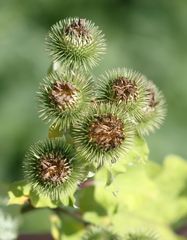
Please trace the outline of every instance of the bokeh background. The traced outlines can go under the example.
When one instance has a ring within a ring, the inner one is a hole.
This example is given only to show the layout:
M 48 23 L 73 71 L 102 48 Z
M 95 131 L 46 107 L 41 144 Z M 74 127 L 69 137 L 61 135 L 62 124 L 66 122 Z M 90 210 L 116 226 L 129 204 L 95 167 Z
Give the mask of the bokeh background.
M 181 0 L 36 0 L 0 0 L 0 157 L 1 164 L 0 171 L 0 180 L 8 182 L 22 178 L 22 163 L 25 152 L 32 142 L 47 137 L 47 126 L 38 117 L 36 99 L 36 93 L 39 83 L 46 74 L 50 59 L 45 51 L 44 38 L 50 26 L 62 18 L 70 16 L 77 16 L 93 20 L 103 30 L 106 35 L 108 47 L 108 51 L 103 60 L 95 70 L 97 74 L 109 68 L 126 66 L 142 72 L 155 82 L 164 93 L 166 97 L 168 106 L 168 115 L 165 123 L 159 131 L 147 138 L 150 148 L 150 159 L 161 163 L 165 155 L 173 153 L 178 154 L 185 158 L 187 157 L 186 147 L 187 123 L 187 0 Z

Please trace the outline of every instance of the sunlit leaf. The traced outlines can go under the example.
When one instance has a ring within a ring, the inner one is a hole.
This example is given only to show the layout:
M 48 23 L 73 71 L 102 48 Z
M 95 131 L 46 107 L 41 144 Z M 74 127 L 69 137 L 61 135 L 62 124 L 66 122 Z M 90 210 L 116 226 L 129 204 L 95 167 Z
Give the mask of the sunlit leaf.
M 32 205 L 36 208 L 43 208 L 47 207 L 51 208 L 55 208 L 57 207 L 56 203 L 52 201 L 49 197 L 45 196 L 39 195 L 35 190 L 31 189 L 30 196 L 30 200 Z
M 20 181 L 16 182 L 12 184 L 11 185 L 8 192 L 9 200 L 8 204 L 15 204 L 22 205 L 29 199 L 29 195 L 31 187 L 29 184 L 24 181 Z

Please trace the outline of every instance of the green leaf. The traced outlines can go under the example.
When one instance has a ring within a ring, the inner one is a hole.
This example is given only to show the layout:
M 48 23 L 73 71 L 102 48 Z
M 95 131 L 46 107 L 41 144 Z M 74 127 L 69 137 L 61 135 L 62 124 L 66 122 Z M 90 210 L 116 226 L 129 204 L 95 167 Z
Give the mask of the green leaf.
M 60 212 L 57 214 L 53 214 L 50 219 L 51 221 L 51 233 L 54 239 L 57 240 L 62 240 L 60 239 L 67 240 L 74 240 L 81 239 L 79 238 L 83 235 L 84 229 L 84 225 L 77 220 L 71 216 L 67 214 L 62 212 L 61 214 Z
M 117 206 L 117 200 L 116 202 L 115 192 L 111 191 L 111 187 L 113 190 L 113 183 L 110 185 L 108 185 L 106 179 L 107 181 L 108 170 L 105 168 L 101 168 L 97 173 L 95 176 L 95 188 L 94 197 L 96 201 L 97 202 L 105 209 L 107 213 L 111 213 L 114 212 Z
M 150 161 L 148 162 L 147 162 L 145 166 L 144 165 L 146 173 L 150 178 L 154 180 L 160 173 L 162 170 L 162 166 L 157 163 Z
M 119 214 L 114 215 L 111 219 L 111 223 L 113 227 L 117 233 L 123 236 L 129 233 L 133 233 L 138 232 L 136 233 L 145 232 L 152 233 L 157 236 L 158 236 L 158 240 L 166 239 L 169 240 L 181 240 L 184 238 L 181 238 L 175 234 L 167 224 L 161 224 L 153 220 L 148 219 L 138 216 L 138 214 L 130 212 L 125 209 L 121 209 Z
M 40 194 L 32 188 L 30 184 L 23 180 L 24 181 L 19 181 L 12 184 L 11 184 L 10 188 L 8 192 L 9 199 L 8 203 L 9 205 L 14 204 L 22 205 L 25 204 L 29 199 L 31 202 L 32 206 L 34 206 L 36 208 L 43 208 L 47 207 L 51 208 L 55 208 L 62 205 L 69 206 L 73 206 L 75 203 L 75 197 L 74 199 L 73 192 L 70 196 L 62 195 L 60 199 L 56 201 L 51 199 L 50 197 L 46 196 Z
M 106 227 L 110 225 L 111 225 L 111 216 L 107 215 L 103 216 L 99 216 L 97 213 L 93 212 L 86 212 L 84 215 L 84 220 L 89 222 L 93 224 L 94 225 Z
M 16 182 L 12 184 L 11 183 L 10 189 L 8 192 L 9 197 L 9 201 L 8 204 L 16 204 L 21 205 L 25 204 L 28 200 L 30 200 L 32 205 L 36 208 L 40 208 L 47 207 L 53 208 L 57 207 L 56 203 L 55 203 L 49 198 L 45 196 L 39 196 L 39 195 L 27 182 L 23 180 L 23 181 Z
M 49 198 L 50 197 L 40 195 L 33 189 L 31 189 L 30 194 L 30 200 L 32 205 L 36 208 L 43 208 L 47 207 L 52 208 L 56 208 L 57 206 L 57 204 Z
M 104 164 L 106 165 L 102 168 L 105 169 L 106 169 L 105 175 L 103 180 L 106 181 L 106 185 L 110 185 L 113 181 L 114 177 L 119 174 L 123 173 L 127 171 L 127 165 L 123 158 L 121 159 L 120 159 L 116 162 L 112 164 Z
M 187 171 L 187 162 L 178 156 L 172 155 L 169 156 L 165 158 L 163 166 L 162 171 L 157 179 L 156 183 L 160 186 L 159 187 L 164 193 L 169 194 L 172 196 L 182 196 L 187 197 Z
M 118 174 L 122 174 L 126 172 L 127 171 L 129 166 L 133 166 L 140 165 L 146 163 L 147 163 L 149 152 L 149 150 L 146 142 L 145 139 L 144 139 L 139 136 L 135 136 L 133 145 L 131 149 L 128 154 L 122 155 L 120 156 L 119 160 L 112 164 L 105 164 L 105 167 L 108 171 L 104 179 L 106 179 L 107 185 L 110 185 L 114 179 Z
M 96 187 L 94 194 L 95 200 L 104 208 L 105 208 L 109 215 L 115 213 L 116 208 L 118 212 L 126 209 L 144 218 L 156 221 L 159 223 L 171 224 L 178 219 L 187 214 L 187 192 L 186 188 L 187 178 L 187 164 L 184 160 L 173 156 L 166 159 L 162 167 L 156 164 L 137 165 L 129 168 L 127 172 L 119 174 L 115 176 L 111 185 L 106 186 L 106 182 L 107 170 L 102 169 L 95 175 Z
M 107 212 L 103 206 L 97 202 L 96 201 L 94 197 L 95 188 L 96 187 L 92 186 L 77 191 L 76 196 L 77 201 L 76 203 L 78 206 L 81 212 L 81 213 L 90 212 L 96 212 L 99 216 L 103 216 L 107 214 Z
M 12 184 L 11 184 L 8 192 L 9 200 L 8 204 L 10 205 L 13 204 L 23 205 L 24 203 L 28 201 L 29 197 L 29 195 L 31 187 L 27 182 L 23 180 L 24 181 L 19 181 Z
M 68 196 L 64 194 L 65 195 L 62 195 L 57 203 L 60 207 L 60 205 L 69 206 L 74 206 L 75 202 L 74 192 L 73 191 L 70 195 L 70 192 Z
M 148 160 L 149 150 L 148 146 L 144 138 L 143 138 L 139 136 L 135 136 L 134 143 L 131 149 L 131 150 L 125 158 L 121 160 L 125 162 L 129 165 L 133 165 L 141 163 L 145 163 Z

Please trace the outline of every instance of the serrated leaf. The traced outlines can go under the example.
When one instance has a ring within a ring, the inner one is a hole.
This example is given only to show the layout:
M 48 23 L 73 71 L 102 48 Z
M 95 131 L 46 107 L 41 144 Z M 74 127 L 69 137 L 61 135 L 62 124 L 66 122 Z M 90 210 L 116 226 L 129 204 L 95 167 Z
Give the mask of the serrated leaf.
M 178 157 L 174 156 L 167 157 L 162 167 L 156 164 L 138 165 L 129 168 L 127 172 L 122 174 L 118 174 L 114 179 L 112 184 L 106 187 L 104 184 L 97 185 L 97 188 L 95 192 L 95 197 L 96 201 L 108 210 L 112 209 L 111 204 L 113 207 L 116 203 L 118 207 L 118 212 L 123 211 L 122 209 L 125 209 L 140 217 L 159 223 L 171 224 L 187 214 L 187 197 L 186 193 L 187 173 L 187 162 Z M 115 192 L 115 203 L 113 203 L 113 196 Z M 104 175 L 99 178 L 100 183 Z M 96 180 L 99 175 L 100 174 L 96 174 Z

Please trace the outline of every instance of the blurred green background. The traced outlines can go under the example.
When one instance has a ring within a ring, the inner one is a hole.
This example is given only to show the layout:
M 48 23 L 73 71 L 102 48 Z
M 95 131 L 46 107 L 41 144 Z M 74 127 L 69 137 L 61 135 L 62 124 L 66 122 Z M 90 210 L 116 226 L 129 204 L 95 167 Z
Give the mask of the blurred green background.
M 44 38 L 50 26 L 60 19 L 70 16 L 77 16 L 93 20 L 103 31 L 106 35 L 108 46 L 108 51 L 100 65 L 95 70 L 97 74 L 109 68 L 127 66 L 142 72 L 155 82 L 164 93 L 166 97 L 168 106 L 168 115 L 165 123 L 159 131 L 147 138 L 149 143 L 152 160 L 161 162 L 164 156 L 170 153 L 178 154 L 186 158 L 187 154 L 185 145 L 187 133 L 186 125 L 187 121 L 187 18 L 187 0 L 181 0 L 36 0 L 0 0 L 0 152 L 1 160 L 0 181 L 10 181 L 22 178 L 22 163 L 26 149 L 35 141 L 45 138 L 47 134 L 47 126 L 38 117 L 35 91 L 36 93 L 39 83 L 46 74 L 50 59 L 45 51 Z

